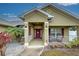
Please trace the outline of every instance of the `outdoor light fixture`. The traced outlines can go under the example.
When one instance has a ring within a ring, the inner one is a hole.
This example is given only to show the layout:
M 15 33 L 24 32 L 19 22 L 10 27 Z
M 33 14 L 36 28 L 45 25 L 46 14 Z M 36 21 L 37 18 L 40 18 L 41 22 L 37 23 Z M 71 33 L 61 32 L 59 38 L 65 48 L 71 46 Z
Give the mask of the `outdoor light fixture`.
M 51 21 L 51 18 L 48 18 L 48 21 Z
M 27 22 L 24 22 L 25 26 L 26 29 L 27 27 Z
M 27 28 L 27 26 L 24 27 Z
M 51 22 L 51 21 L 53 17 L 54 16 L 48 16 L 48 21 Z

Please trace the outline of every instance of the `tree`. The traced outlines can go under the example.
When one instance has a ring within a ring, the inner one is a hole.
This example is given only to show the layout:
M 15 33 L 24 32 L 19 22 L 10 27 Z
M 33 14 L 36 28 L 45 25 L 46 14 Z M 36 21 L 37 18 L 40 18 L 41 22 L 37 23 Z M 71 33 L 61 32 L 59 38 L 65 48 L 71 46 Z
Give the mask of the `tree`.
M 24 35 L 24 31 L 23 28 L 13 27 L 8 27 L 5 32 L 9 33 L 13 38 L 14 39 L 18 40 L 19 42 Z

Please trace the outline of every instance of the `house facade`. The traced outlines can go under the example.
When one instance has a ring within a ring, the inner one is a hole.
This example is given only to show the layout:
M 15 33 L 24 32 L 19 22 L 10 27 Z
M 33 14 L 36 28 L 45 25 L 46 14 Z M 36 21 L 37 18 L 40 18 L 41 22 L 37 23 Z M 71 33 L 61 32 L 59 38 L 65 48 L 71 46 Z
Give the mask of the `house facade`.
M 25 24 L 22 21 L 7 21 L 8 19 L 4 17 L 4 18 L 3 17 L 0 17 L 0 32 L 4 32 L 8 27 L 18 27 L 18 26 L 23 26 Z M 8 17 L 8 18 L 10 18 Z M 14 18 L 14 19 L 16 19 Z M 5 18 L 5 19 L 4 18 Z M 11 20 L 11 19 L 10 20 Z
M 24 21 L 25 25 L 25 29 L 24 27 L 25 31 L 25 45 L 28 46 L 29 46 L 30 41 L 35 40 L 40 41 L 38 40 L 42 40 L 44 44 L 43 43 L 44 46 L 49 44 L 51 42 L 62 42 L 66 43 L 73 39 L 77 39 L 79 35 L 79 18 L 76 16 L 67 11 L 65 11 L 65 10 L 58 7 L 53 4 L 49 4 L 49 5 L 42 6 L 41 8 L 33 9 L 32 10 L 25 13 L 22 17 Z
M 0 18 L 0 32 L 4 32 L 6 29 L 6 28 L 10 26 L 10 24 L 4 20 Z

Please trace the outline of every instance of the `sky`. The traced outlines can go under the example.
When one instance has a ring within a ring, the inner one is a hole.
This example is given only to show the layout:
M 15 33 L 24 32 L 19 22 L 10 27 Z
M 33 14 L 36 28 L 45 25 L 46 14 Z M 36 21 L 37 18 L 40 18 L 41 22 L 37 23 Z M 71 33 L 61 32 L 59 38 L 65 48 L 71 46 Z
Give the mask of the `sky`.
M 20 15 L 22 13 L 24 12 L 22 11 L 27 11 L 33 8 L 35 8 L 40 4 L 36 4 L 30 3 L 32 4 L 25 3 L 27 4 L 22 3 L 22 4 L 15 3 L 11 4 L 13 3 L 7 3 L 9 4 L 5 3 L 4 4 L 0 4 L 0 14 L 6 14 L 10 13 L 8 14 Z
M 18 3 L 20 4 L 16 3 L 0 3 L 0 15 L 3 15 L 1 16 L 6 15 L 10 15 L 11 17 L 14 16 L 13 17 L 21 15 L 26 11 L 27 13 L 27 11 L 33 9 L 31 8 L 35 8 L 43 5 L 44 4 L 35 3 L 37 4 L 33 3 Z M 61 3 L 57 4 L 57 5 L 71 12 L 76 15 L 79 15 L 79 4 L 75 3 L 64 3 L 62 4 Z M 12 15 L 12 16 L 11 16 L 11 15 Z
M 59 4 L 60 6 L 74 14 L 79 16 L 79 3 L 73 3 L 69 4 Z

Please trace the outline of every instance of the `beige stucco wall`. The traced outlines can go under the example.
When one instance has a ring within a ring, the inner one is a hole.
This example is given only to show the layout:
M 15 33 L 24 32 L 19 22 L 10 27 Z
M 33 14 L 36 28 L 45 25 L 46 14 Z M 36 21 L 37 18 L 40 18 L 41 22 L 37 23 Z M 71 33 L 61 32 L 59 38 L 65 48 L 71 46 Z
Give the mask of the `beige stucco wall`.
M 76 19 L 64 13 L 60 12 L 60 11 L 55 9 L 51 7 L 47 7 L 43 9 L 45 11 L 54 16 L 54 18 L 53 18 L 51 23 L 50 21 L 50 26 L 72 26 L 79 25 L 79 21 Z
M 8 27 L 1 25 L 0 26 L 0 32 L 6 31 L 4 30 Z
M 63 42 L 68 42 L 69 40 L 69 27 L 64 27 L 64 37 Z
M 50 7 L 46 7 L 41 10 L 43 10 L 48 13 L 54 16 L 52 19 L 52 20 L 49 24 L 49 26 L 79 26 L 79 21 L 76 19 L 72 17 L 67 14 L 60 11 L 49 6 Z M 38 12 L 32 12 L 26 15 L 25 16 L 25 22 L 48 22 L 47 17 L 48 19 L 48 17 L 40 12 L 36 11 Z
M 33 12 L 25 16 L 25 22 L 43 22 L 47 21 L 47 16 L 39 12 Z

